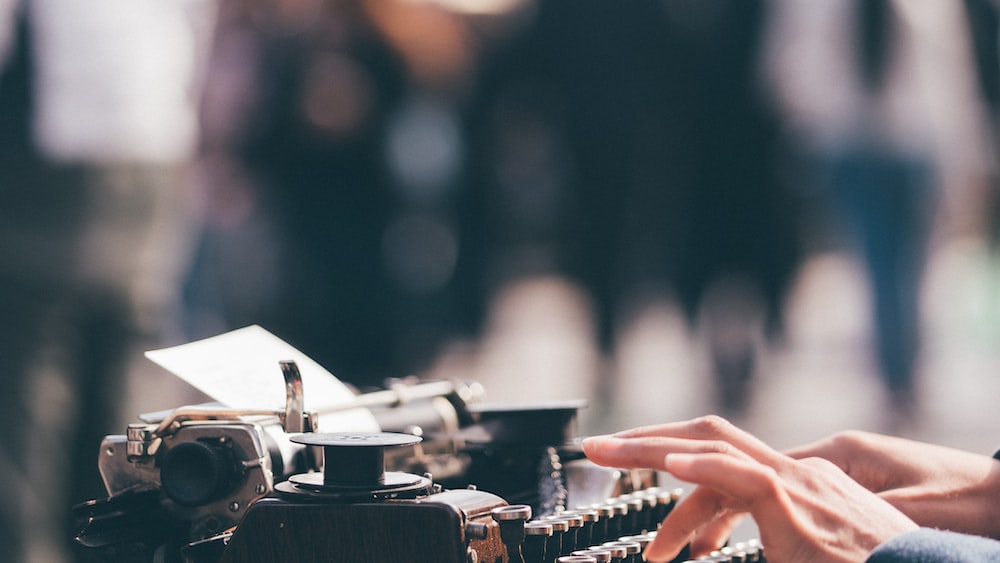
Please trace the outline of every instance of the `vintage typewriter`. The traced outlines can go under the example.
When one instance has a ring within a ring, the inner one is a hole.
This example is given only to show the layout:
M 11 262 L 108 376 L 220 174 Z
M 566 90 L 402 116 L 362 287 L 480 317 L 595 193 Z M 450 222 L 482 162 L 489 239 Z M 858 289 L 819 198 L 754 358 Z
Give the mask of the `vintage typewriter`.
M 398 381 L 377 392 L 361 393 L 346 408 L 367 408 L 379 423 L 379 432 L 338 432 L 336 428 L 317 428 L 317 414 L 303 411 L 302 379 L 293 361 L 277 365 L 285 381 L 286 403 L 282 411 L 241 410 L 208 404 L 144 416 L 123 435 L 106 436 L 100 447 L 99 468 L 109 494 L 74 508 L 80 524 L 76 540 L 95 561 L 124 562 L 240 563 L 401 562 L 475 563 L 639 562 L 643 548 L 655 535 L 657 526 L 678 499 L 681 491 L 659 488 L 655 472 L 614 470 L 593 465 L 582 454 L 574 432 L 580 400 L 519 406 L 486 403 L 479 385 L 452 381 Z M 731 546 L 699 561 L 764 561 L 763 548 L 754 542 Z

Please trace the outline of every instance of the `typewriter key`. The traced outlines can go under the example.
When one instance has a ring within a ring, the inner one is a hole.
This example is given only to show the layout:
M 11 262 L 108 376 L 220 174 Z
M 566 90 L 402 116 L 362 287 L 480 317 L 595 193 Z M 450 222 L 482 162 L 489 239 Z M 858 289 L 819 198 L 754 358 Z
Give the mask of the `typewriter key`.
M 609 542 L 600 546 L 594 546 L 590 549 L 597 550 L 603 550 L 611 553 L 611 563 L 620 563 L 626 561 L 626 557 L 628 556 L 627 550 L 624 546 L 614 545 L 614 542 Z
M 522 548 L 525 538 L 525 524 L 531 517 L 532 511 L 530 505 L 519 504 L 495 508 L 491 512 L 491 517 L 499 524 L 501 540 L 507 550 L 508 560 L 512 563 L 526 563 Z
M 621 534 L 615 534 L 614 521 L 617 515 L 614 508 L 608 504 L 601 504 L 594 506 L 599 514 L 599 532 L 598 536 L 593 538 L 593 543 L 601 543 L 615 539 Z
M 619 541 L 635 542 L 639 544 L 641 549 L 644 550 L 653 540 L 656 534 L 652 535 L 647 533 L 643 534 L 627 536 L 622 537 Z
M 550 520 L 559 520 L 564 522 L 568 525 L 568 529 L 563 536 L 563 541 L 562 554 L 568 554 L 572 551 L 590 544 L 580 542 L 579 533 L 584 524 L 582 516 L 568 512 L 550 516 L 545 519 Z
M 565 521 L 558 519 L 553 519 L 547 518 L 543 521 L 552 526 L 553 534 L 548 539 L 546 545 L 546 560 L 550 561 L 554 561 L 555 557 L 569 552 L 569 550 L 564 551 L 563 547 L 565 542 L 566 536 L 570 529 L 569 524 Z
M 639 542 L 618 540 L 619 541 L 607 542 L 601 546 L 610 548 L 619 547 L 623 548 L 626 556 L 623 560 L 627 563 L 641 563 L 641 557 L 642 549 Z
M 745 551 L 732 547 L 724 547 L 719 550 L 713 551 L 711 555 L 724 556 L 724 561 L 731 563 L 745 563 L 747 560 L 747 555 Z
M 524 530 L 526 536 L 523 547 L 524 558 L 527 563 L 542 563 L 554 559 L 554 555 L 548 559 L 546 550 L 549 539 L 553 534 L 553 529 L 550 523 L 535 521 L 525 523 Z
M 604 549 L 587 549 L 583 550 L 574 551 L 571 555 L 585 555 L 593 558 L 596 563 L 610 563 L 612 560 L 612 555 L 611 551 Z
M 642 499 L 632 495 L 628 495 L 619 500 L 628 506 L 628 513 L 623 521 L 622 530 L 622 534 L 638 534 L 648 530 L 642 519 L 644 515 L 645 503 Z
M 599 517 L 597 510 L 590 508 L 580 508 L 565 512 L 569 515 L 579 516 L 582 521 L 582 525 L 578 531 L 577 538 L 577 545 L 582 547 L 591 545 L 595 543 L 593 538 L 594 530 Z
M 627 528 L 626 523 L 629 513 L 630 508 L 628 504 L 610 499 L 607 505 L 612 511 L 611 516 L 608 520 L 608 541 L 612 541 L 624 535 L 634 533 Z

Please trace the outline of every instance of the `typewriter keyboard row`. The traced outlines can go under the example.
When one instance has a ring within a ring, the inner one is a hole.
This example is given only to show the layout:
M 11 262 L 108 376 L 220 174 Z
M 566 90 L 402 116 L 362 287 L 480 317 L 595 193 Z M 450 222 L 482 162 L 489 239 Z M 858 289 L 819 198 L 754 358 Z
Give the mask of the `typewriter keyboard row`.
M 528 521 L 524 525 L 524 540 L 522 548 L 525 563 L 643 563 L 642 553 L 656 535 L 656 529 L 679 499 L 682 491 L 651 488 L 609 499 L 605 502 L 562 512 Z M 684 550 L 674 562 L 735 563 L 766 563 L 763 547 L 758 541 L 754 540 L 728 546 L 705 556 L 693 558 Z

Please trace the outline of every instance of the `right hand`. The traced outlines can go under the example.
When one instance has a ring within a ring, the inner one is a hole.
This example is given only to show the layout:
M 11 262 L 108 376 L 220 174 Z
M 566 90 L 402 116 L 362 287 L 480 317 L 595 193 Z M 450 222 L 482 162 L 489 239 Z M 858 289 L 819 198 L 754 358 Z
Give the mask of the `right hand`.
M 899 534 L 917 529 L 917 524 L 850 478 L 830 462 L 817 458 L 795 459 L 776 451 L 719 417 L 709 416 L 689 421 L 640 428 L 611 435 L 586 438 L 582 446 L 587 456 L 597 464 L 624 468 L 643 467 L 666 471 L 681 480 L 698 486 L 669 513 L 644 556 L 648 561 L 669 561 L 689 542 L 694 556 L 719 547 L 735 516 L 750 514 L 755 519 L 770 562 L 792 562 L 843 563 L 863 561 L 878 544 Z

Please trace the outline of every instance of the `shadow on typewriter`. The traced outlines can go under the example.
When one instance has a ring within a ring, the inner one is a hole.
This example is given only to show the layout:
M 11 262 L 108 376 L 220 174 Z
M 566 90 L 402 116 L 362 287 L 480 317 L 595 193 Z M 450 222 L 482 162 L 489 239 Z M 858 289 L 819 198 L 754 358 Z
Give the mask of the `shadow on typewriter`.
M 110 496 L 75 507 L 80 524 L 77 540 L 90 560 L 114 562 L 253 563 L 259 562 L 474 563 L 640 562 L 641 551 L 681 493 L 658 487 L 655 472 L 614 470 L 594 465 L 584 458 L 574 429 L 581 400 L 520 406 L 483 403 L 481 388 L 460 382 L 397 382 L 388 389 L 359 395 L 355 405 L 370 408 L 383 431 L 367 433 L 315 433 L 316 414 L 301 412 L 302 396 L 288 395 L 285 412 L 240 411 L 211 405 L 180 408 L 161 415 L 146 415 L 123 436 L 109 436 L 102 442 L 99 468 Z M 703 561 L 764 561 L 761 547 L 752 543 L 730 547 Z M 294 366 L 281 366 L 287 384 L 297 376 Z

